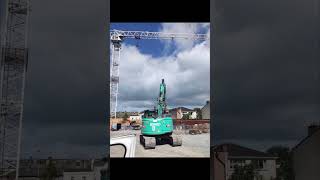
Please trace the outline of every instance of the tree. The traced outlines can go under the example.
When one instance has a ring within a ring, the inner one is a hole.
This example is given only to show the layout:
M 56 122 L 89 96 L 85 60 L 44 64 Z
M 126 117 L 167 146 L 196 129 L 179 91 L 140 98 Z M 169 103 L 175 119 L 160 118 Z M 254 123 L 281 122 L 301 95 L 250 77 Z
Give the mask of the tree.
M 267 150 L 267 154 L 268 153 L 279 158 L 275 161 L 277 161 L 277 164 L 279 164 L 279 168 L 277 168 L 277 179 L 280 180 L 289 180 L 293 179 L 293 175 L 292 160 L 290 148 L 281 146 L 273 146 Z
M 186 113 L 188 114 L 183 114 L 182 119 L 186 119 L 186 120 L 190 119 L 191 113 L 191 112 Z
M 195 108 L 194 110 L 196 111 L 197 115 L 196 119 L 202 119 L 202 113 L 200 108 Z
M 256 173 L 253 165 L 252 164 L 249 164 L 241 166 L 237 165 L 234 167 L 234 171 L 232 175 L 231 176 L 230 180 L 254 180 L 254 178 L 256 175 Z
M 42 179 L 40 180 L 54 180 L 56 176 L 57 177 L 58 175 L 57 170 L 51 158 L 49 158 L 49 162 L 46 167 L 45 170 L 42 174 L 40 178 Z
M 130 116 L 126 113 L 128 112 L 125 112 L 123 118 L 123 122 L 126 122 L 129 117 Z
M 108 165 L 108 159 L 107 157 L 103 157 L 102 160 L 105 164 L 103 168 L 100 170 L 100 173 L 101 177 L 100 175 L 100 180 L 105 180 L 109 179 L 108 175 L 110 174 L 110 169 Z

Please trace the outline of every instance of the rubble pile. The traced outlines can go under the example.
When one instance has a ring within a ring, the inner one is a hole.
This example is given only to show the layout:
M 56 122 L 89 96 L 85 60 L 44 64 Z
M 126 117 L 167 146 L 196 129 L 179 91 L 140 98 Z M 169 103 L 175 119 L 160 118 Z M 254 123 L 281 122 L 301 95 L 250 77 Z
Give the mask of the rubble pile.
M 189 134 L 196 135 L 196 134 L 209 133 L 210 131 L 210 125 L 209 123 L 206 123 L 202 124 L 197 124 L 193 125 L 191 129 L 189 130 Z

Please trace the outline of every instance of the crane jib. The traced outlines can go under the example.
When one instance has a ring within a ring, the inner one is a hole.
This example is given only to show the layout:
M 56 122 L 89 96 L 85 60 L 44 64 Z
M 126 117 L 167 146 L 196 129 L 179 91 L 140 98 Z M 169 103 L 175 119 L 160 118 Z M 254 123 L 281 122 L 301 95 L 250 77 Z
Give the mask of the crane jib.
M 129 38 L 142 39 L 172 39 L 176 38 L 181 39 L 202 40 L 206 40 L 210 39 L 209 35 L 205 34 L 185 33 L 172 33 L 158 32 L 138 31 L 124 31 L 116 30 L 112 30 L 111 29 L 110 34 L 111 39 L 115 39 L 117 37 Z

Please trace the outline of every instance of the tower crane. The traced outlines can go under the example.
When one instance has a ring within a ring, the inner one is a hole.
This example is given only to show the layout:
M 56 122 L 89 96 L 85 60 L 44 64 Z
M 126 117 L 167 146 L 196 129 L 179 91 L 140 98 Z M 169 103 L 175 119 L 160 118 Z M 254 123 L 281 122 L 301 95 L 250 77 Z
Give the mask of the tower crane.
M 138 31 L 132 31 L 114 30 L 110 30 L 110 37 L 112 48 L 111 63 L 110 86 L 110 113 L 111 117 L 116 118 L 118 96 L 119 80 L 119 69 L 121 46 L 122 42 L 126 39 L 147 39 L 151 40 L 164 39 L 170 40 L 177 39 L 181 39 L 197 41 L 204 41 L 209 39 L 209 36 L 206 34 L 183 33 L 170 33 L 160 32 Z
M 23 113 L 25 78 L 27 69 L 28 55 L 27 37 L 28 31 L 28 22 L 30 7 L 30 0 L 7 0 L 5 1 L 1 1 L 1 11 L 3 11 L 0 21 L 0 68 L 0 178 L 13 179 L 18 180 L 20 160 L 22 123 Z

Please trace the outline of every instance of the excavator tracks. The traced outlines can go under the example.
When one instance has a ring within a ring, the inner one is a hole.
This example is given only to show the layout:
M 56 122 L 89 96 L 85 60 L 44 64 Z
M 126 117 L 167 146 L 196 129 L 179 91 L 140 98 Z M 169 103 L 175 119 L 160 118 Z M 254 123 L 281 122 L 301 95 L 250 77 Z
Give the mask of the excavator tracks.
M 144 147 L 146 149 L 155 149 L 156 143 L 156 139 L 155 137 L 151 137 L 140 135 L 140 142 Z
M 177 146 L 181 146 L 182 144 L 182 137 L 181 136 L 173 135 L 170 137 L 170 145 L 174 147 Z
M 165 135 L 152 137 L 148 136 L 140 135 L 140 144 L 142 144 L 143 145 L 145 149 L 155 149 L 156 145 L 169 144 L 173 147 L 180 146 L 182 145 L 182 137 L 177 135 Z

